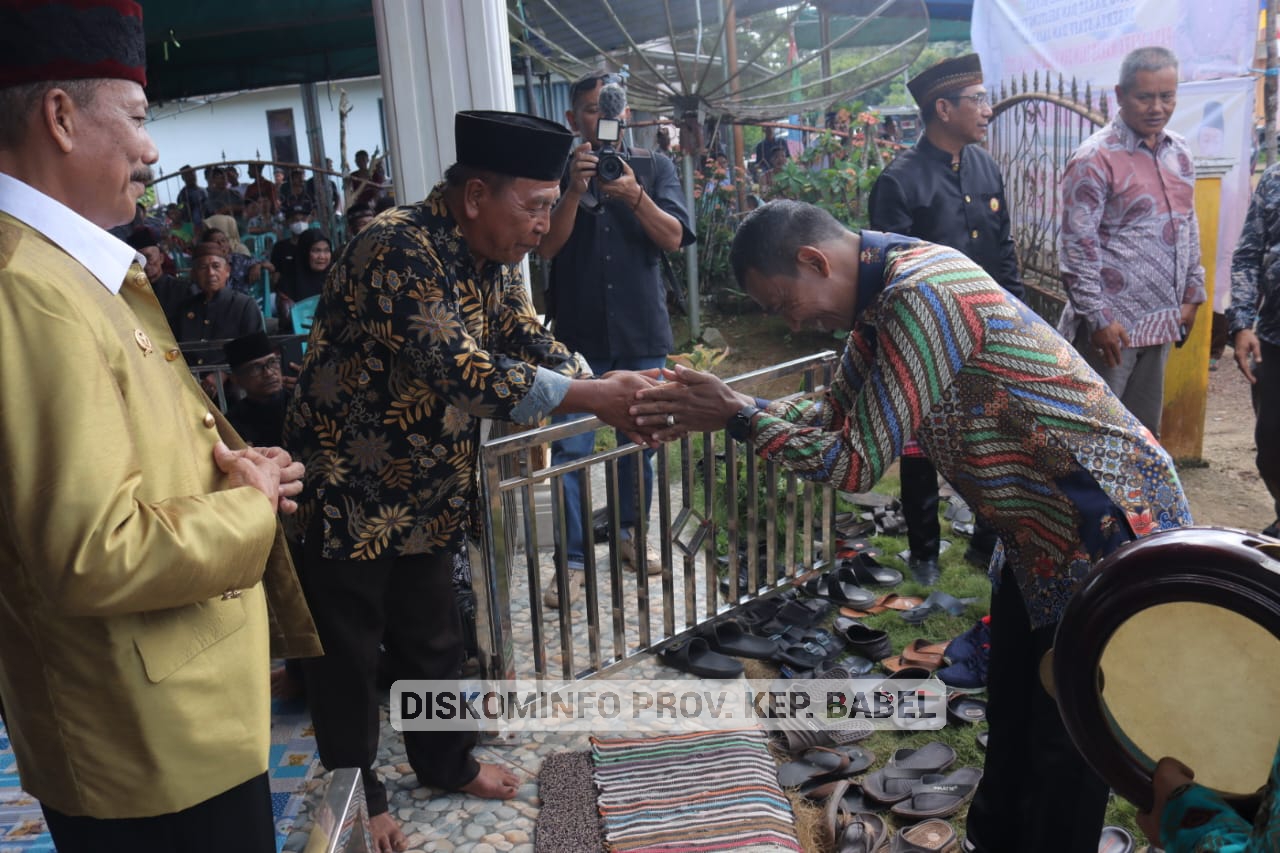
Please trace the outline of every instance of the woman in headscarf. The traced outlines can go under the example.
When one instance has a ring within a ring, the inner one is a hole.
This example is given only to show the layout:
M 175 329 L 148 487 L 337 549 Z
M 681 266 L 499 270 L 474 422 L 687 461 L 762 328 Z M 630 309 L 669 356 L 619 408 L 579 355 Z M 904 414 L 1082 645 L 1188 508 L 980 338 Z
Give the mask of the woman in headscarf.
M 216 243 L 227 257 L 231 272 L 228 284 L 233 290 L 250 294 L 260 275 L 263 268 L 274 271 L 268 262 L 257 262 L 250 255 L 247 248 L 240 241 L 235 221 L 232 217 L 224 215 L 215 215 L 204 218 L 205 226 L 200 236 L 200 242 Z M 209 224 L 216 220 L 224 227 L 218 227 Z
M 282 328 L 286 327 L 293 328 L 291 314 L 294 303 L 321 293 L 327 274 L 332 265 L 332 245 L 330 240 L 320 229 L 310 229 L 299 237 L 292 274 L 282 279 L 277 290 L 277 308 Z

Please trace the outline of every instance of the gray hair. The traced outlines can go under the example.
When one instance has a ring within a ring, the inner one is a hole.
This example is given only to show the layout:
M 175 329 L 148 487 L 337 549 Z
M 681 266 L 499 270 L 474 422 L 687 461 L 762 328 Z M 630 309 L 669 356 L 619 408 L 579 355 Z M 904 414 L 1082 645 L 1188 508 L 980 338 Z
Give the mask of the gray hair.
M 1118 87 L 1128 93 L 1136 82 L 1136 75 L 1141 72 L 1155 72 L 1172 67 L 1176 72 L 1178 68 L 1178 59 L 1172 50 L 1158 46 L 1149 46 L 1136 49 L 1127 54 L 1122 62 Z
M 78 107 L 90 107 L 94 101 L 101 79 L 76 79 L 61 81 L 39 81 L 0 88 L 0 150 L 11 150 L 19 145 L 27 130 L 31 114 L 43 100 L 46 94 L 53 89 L 61 89 L 67 93 Z

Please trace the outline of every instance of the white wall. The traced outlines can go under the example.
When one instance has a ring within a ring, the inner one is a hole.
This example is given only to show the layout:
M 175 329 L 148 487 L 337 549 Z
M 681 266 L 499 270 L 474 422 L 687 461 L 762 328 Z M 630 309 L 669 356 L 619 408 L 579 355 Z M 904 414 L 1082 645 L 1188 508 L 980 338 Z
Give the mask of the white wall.
M 169 102 L 153 107 L 147 128 L 155 141 L 161 156 L 156 168 L 157 175 L 175 174 L 183 164 L 197 165 L 224 160 L 271 159 L 266 114 L 269 110 L 292 108 L 296 142 L 302 162 L 310 162 L 300 87 L 292 86 L 236 94 L 182 102 Z M 347 118 L 347 149 L 352 169 L 356 150 L 387 152 L 377 103 L 382 96 L 381 78 L 373 77 L 319 84 L 318 95 L 326 156 L 340 169 L 339 126 L 339 89 L 346 90 L 352 109 Z M 157 184 L 159 201 L 172 202 L 182 184 L 179 177 Z M 242 184 L 247 177 L 244 167 L 239 170 Z

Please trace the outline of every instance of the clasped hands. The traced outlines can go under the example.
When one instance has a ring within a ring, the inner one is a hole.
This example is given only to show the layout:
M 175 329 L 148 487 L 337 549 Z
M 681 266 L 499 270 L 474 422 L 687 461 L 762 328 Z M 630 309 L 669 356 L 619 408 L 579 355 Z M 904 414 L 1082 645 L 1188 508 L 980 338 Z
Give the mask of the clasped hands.
M 734 391 L 715 375 L 677 366 L 674 370 L 662 368 L 640 372 L 615 371 L 604 375 L 601 380 L 617 386 L 617 392 L 610 395 L 610 405 L 594 412 L 604 421 L 625 433 L 633 442 L 653 448 L 664 442 L 676 440 L 692 432 L 721 430 L 738 411 L 754 402 L 753 398 Z
M 259 490 L 272 504 L 273 508 L 286 515 L 297 511 L 297 504 L 293 499 L 302 491 L 305 470 L 303 463 L 293 460 L 288 452 L 278 447 L 231 449 L 220 440 L 214 445 L 213 454 L 215 463 L 226 476 L 230 487 L 248 486 Z

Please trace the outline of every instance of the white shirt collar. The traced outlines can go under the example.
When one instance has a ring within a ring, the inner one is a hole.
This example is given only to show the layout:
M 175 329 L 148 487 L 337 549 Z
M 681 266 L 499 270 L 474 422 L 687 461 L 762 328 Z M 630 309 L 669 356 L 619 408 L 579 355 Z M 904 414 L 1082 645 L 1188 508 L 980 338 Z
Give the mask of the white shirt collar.
M 118 293 L 130 266 L 138 256 L 133 248 L 54 199 L 13 177 L 0 172 L 0 210 L 21 221 L 42 234 L 81 264 L 113 294 Z

